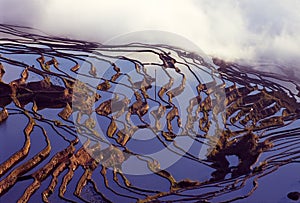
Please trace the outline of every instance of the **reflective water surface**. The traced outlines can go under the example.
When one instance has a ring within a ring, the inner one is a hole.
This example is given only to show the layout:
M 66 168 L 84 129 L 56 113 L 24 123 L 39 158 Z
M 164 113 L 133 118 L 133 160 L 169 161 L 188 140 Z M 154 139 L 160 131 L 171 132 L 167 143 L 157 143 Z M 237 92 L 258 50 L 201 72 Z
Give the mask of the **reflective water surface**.
M 299 81 L 295 81 L 280 75 L 258 71 L 259 67 L 263 70 L 266 64 L 256 64 L 256 68 L 226 62 L 216 58 L 208 59 L 178 47 L 138 43 L 123 45 L 109 45 L 45 36 L 29 28 L 1 25 L 0 56 L 0 138 L 0 200 L 6 202 L 160 202 L 206 202 L 259 201 L 284 202 L 299 198 L 300 186 L 299 170 L 300 148 L 300 119 Z

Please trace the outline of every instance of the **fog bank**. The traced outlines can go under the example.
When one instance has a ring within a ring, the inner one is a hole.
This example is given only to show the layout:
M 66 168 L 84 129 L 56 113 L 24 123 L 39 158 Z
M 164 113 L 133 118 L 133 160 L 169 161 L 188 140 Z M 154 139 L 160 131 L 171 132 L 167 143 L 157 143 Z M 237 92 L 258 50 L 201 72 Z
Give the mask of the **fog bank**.
M 151 30 L 158 30 L 172 32 L 191 40 L 207 54 L 231 60 L 238 59 L 255 59 L 259 58 L 291 62 L 300 59 L 300 1 L 294 0 L 224 0 L 220 1 L 214 0 L 132 0 L 121 1 L 113 0 L 108 1 L 100 0 L 48 0 L 44 1 L 36 0 L 0 0 L 0 22 L 5 23 L 32 26 L 52 35 L 68 37 L 101 42 L 102 43 L 116 36 L 136 31 Z

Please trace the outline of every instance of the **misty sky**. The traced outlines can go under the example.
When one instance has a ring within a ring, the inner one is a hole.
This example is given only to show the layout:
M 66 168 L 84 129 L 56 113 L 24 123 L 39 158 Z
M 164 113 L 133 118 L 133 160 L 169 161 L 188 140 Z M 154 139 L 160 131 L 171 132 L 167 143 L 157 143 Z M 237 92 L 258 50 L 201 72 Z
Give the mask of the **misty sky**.
M 255 57 L 265 57 L 277 60 L 297 60 L 300 55 L 300 0 L 294 0 L 179 0 L 83 0 L 0 0 L 0 21 L 5 23 L 31 26 L 42 30 L 50 34 L 81 39 L 103 42 L 117 36 L 135 31 L 152 30 L 167 31 L 181 35 L 195 43 L 207 54 L 232 59 L 251 59 Z

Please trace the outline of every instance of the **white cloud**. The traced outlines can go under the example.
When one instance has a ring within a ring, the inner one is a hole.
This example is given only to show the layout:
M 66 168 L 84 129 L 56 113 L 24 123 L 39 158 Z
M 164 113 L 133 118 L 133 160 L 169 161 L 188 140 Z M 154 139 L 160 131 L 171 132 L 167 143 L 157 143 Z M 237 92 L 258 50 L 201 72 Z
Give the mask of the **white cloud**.
M 262 57 L 274 60 L 298 60 L 300 53 L 300 1 L 296 0 L 224 0 L 220 1 L 216 0 L 122 0 L 87 0 L 83 1 L 75 0 L 47 0 L 43 1 L 33 0 L 0 0 L 0 11 L 4 22 L 29 25 L 43 30 L 54 35 L 65 36 L 102 42 L 116 36 L 130 32 L 153 29 L 171 32 L 184 36 L 199 46 L 205 53 L 230 59 L 251 59 L 255 57 Z

